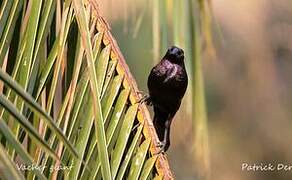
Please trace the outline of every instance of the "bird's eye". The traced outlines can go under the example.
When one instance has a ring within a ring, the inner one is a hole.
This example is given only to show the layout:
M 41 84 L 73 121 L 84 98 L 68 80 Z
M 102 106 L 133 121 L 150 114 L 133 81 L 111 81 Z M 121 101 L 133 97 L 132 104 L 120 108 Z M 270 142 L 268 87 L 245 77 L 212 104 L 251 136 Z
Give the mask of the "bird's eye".
M 181 50 L 179 52 L 178 50 L 178 55 L 181 56 L 185 53 Z

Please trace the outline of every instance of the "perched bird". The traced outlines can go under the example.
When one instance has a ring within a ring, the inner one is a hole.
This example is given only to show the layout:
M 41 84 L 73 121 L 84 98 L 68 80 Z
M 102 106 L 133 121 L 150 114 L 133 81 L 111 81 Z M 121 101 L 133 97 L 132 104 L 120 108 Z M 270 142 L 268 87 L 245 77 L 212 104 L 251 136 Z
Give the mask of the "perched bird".
M 154 109 L 154 126 L 158 135 L 160 142 L 161 151 L 166 152 L 170 145 L 170 126 L 174 116 L 180 107 L 181 101 L 186 91 L 188 83 L 188 79 L 185 67 L 184 60 L 184 51 L 176 46 L 171 46 L 167 51 L 165 55 L 162 59 L 151 71 L 149 75 L 147 85 L 148 85 L 149 95 L 145 100 L 148 104 L 152 104 Z

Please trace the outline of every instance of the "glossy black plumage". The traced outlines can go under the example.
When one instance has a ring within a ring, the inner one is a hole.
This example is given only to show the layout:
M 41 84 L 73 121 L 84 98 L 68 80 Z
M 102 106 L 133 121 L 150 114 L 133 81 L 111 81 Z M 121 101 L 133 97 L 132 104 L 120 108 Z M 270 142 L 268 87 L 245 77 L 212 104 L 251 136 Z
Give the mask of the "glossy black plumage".
M 183 50 L 177 47 L 171 46 L 163 58 L 151 71 L 148 78 L 148 83 L 149 97 L 147 101 L 152 103 L 154 110 L 154 125 L 160 141 L 161 141 L 161 145 L 162 151 L 167 151 L 170 145 L 170 126 L 173 118 L 176 113 L 180 107 L 181 101 L 186 91 L 188 83 L 188 79 L 184 63 L 184 54 Z

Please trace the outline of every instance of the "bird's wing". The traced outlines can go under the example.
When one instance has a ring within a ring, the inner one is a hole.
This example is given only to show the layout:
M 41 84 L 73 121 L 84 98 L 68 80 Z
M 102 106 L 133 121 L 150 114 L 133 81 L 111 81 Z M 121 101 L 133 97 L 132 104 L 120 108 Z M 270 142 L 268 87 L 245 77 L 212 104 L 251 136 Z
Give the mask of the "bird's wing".
M 149 75 L 148 80 L 148 81 L 150 80 L 156 82 L 156 81 L 161 82 L 163 82 L 163 79 L 165 79 L 166 73 L 167 73 L 165 67 L 157 65 L 156 67 L 155 65 L 154 69 L 153 67 Z

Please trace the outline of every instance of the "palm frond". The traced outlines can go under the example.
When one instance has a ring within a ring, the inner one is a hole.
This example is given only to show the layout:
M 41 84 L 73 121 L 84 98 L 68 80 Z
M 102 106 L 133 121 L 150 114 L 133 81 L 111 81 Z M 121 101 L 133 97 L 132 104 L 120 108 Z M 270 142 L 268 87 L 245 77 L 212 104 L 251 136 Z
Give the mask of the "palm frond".
M 159 150 L 157 144 L 158 140 L 148 111 L 145 105 L 138 104 L 139 97 L 136 82 L 132 76 L 106 21 L 99 14 L 95 1 L 65 1 L 62 5 L 60 1 L 41 1 L 33 0 L 26 2 L 20 1 L 2 1 L 0 13 L 0 42 L 0 79 L 4 86 L 0 92 L 0 135 L 1 142 L 0 151 L 8 155 L 0 157 L 1 173 L 3 168 L 6 173 L 0 174 L 0 178 L 10 176 L 19 179 L 32 179 L 36 177 L 42 179 L 113 179 L 138 178 L 143 179 L 156 178 L 173 179 L 166 157 L 162 154 L 155 155 Z M 20 164 L 24 166 L 32 165 L 49 168 L 36 169 L 27 172 L 15 168 L 15 164 Z M 55 170 L 59 167 L 67 167 L 67 170 Z M 20 27 L 20 31 L 13 28 Z

